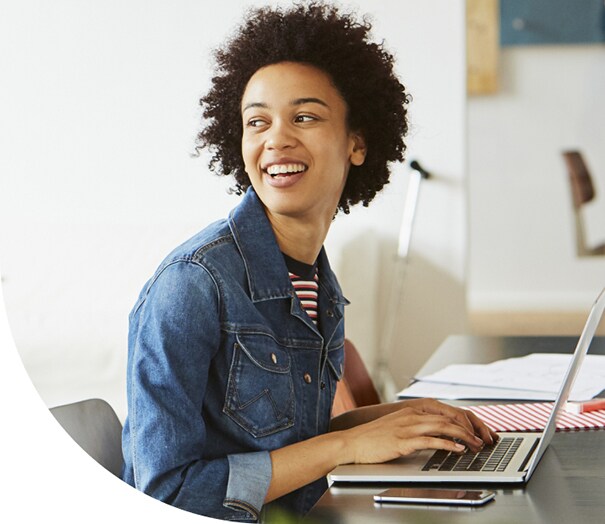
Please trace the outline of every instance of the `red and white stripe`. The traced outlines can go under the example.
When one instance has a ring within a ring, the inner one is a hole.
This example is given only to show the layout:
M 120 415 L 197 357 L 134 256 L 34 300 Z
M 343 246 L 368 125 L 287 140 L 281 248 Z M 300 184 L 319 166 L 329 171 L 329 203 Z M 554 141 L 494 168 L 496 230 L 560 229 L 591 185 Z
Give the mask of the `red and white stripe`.
M 294 290 L 300 301 L 303 308 L 314 323 L 317 325 L 318 313 L 318 298 L 319 280 L 316 272 L 312 281 L 308 280 L 304 280 L 300 277 L 290 272 L 289 274 Z
M 499 432 L 516 431 L 539 431 L 543 430 L 553 408 L 553 402 L 536 403 L 504 404 L 493 405 L 473 406 L 466 407 L 479 417 L 492 429 Z M 562 411 L 557 422 L 557 431 L 572 431 L 605 429 L 605 409 L 581 414 L 574 414 Z

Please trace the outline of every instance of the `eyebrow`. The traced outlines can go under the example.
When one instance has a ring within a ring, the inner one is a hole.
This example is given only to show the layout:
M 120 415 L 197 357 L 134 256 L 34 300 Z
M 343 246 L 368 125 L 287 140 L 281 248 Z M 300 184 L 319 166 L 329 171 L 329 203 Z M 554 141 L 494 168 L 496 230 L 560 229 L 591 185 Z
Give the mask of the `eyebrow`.
M 320 98 L 312 97 L 304 97 L 302 98 L 298 98 L 291 101 L 289 105 L 295 106 L 302 105 L 310 103 L 315 103 L 323 106 L 329 108 L 328 104 Z M 268 104 L 261 102 L 252 102 L 247 104 L 242 108 L 242 112 L 243 112 L 251 108 L 269 108 Z
M 324 101 L 318 98 L 312 97 L 307 97 L 305 98 L 299 98 L 292 101 L 291 100 L 291 105 L 301 105 L 309 103 L 316 103 L 321 105 L 327 108 L 329 107 L 327 103 Z

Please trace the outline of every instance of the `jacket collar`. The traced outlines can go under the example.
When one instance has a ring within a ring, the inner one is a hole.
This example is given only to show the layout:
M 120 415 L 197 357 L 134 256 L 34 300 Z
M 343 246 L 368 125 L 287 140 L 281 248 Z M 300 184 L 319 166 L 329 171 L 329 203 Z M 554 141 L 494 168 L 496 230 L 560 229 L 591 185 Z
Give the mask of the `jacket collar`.
M 266 214 L 262 203 L 251 186 L 239 205 L 231 211 L 228 222 L 236 244 L 243 259 L 247 275 L 252 302 L 293 297 L 294 293 L 285 262 L 280 250 L 274 233 Z M 322 247 L 318 259 L 320 271 L 320 284 L 335 302 L 347 304 L 347 300 L 343 295 L 335 276 L 331 270 L 324 248 Z

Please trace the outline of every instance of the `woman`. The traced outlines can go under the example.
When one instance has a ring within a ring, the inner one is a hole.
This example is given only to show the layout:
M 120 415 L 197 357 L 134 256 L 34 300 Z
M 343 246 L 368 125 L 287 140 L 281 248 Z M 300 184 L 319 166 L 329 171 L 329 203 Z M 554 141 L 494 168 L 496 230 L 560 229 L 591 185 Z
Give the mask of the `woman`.
M 476 451 L 495 435 L 473 414 L 430 400 L 407 401 L 355 410 L 329 421 L 335 390 L 343 372 L 344 298 L 322 246 L 337 210 L 361 202 L 366 206 L 389 179 L 388 161 L 403 160 L 408 94 L 394 75 L 392 55 L 368 39 L 370 26 L 321 3 L 284 10 L 264 8 L 249 13 L 243 26 L 216 56 L 218 67 L 209 92 L 203 99 L 205 126 L 199 135 L 200 145 L 213 151 L 211 167 L 222 174 L 235 176 L 237 192 L 246 194 L 227 219 L 211 225 L 169 254 L 144 288 L 130 316 L 128 380 L 129 413 L 124 430 L 124 480 L 152 496 L 186 510 L 226 520 L 258 520 L 264 507 L 276 505 L 304 515 L 326 489 L 325 475 L 338 464 L 383 462 L 424 448 L 462 451 L 465 445 Z

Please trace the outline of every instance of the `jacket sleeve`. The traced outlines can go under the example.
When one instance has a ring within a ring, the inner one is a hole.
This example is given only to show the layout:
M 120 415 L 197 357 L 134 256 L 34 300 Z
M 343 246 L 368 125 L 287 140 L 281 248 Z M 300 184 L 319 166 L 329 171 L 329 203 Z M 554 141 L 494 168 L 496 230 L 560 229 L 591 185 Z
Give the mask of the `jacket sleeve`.
M 271 479 L 271 461 L 268 451 L 230 455 L 212 460 L 203 460 L 207 434 L 202 409 L 209 373 L 210 362 L 220 347 L 219 296 L 217 284 L 206 268 L 194 262 L 178 261 L 163 268 L 148 287 L 146 294 L 132 312 L 129 338 L 130 352 L 128 372 L 128 410 L 129 456 L 126 462 L 131 462 L 135 487 L 153 497 L 188 511 L 225 520 L 258 520 Z

